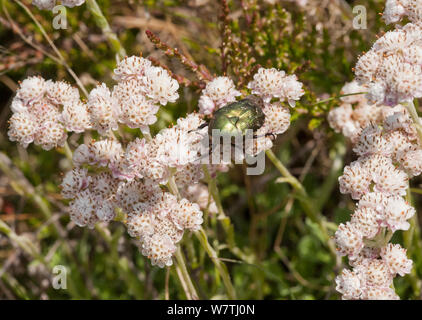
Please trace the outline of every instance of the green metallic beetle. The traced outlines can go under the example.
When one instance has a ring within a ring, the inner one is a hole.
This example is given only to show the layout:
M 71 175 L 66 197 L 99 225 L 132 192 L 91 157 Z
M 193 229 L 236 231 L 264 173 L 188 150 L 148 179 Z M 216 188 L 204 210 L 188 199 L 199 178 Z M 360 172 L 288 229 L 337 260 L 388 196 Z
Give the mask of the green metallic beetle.
M 238 136 L 245 137 L 247 133 L 247 130 L 252 130 L 253 133 L 252 138 L 257 138 L 256 133 L 264 124 L 265 120 L 265 115 L 263 111 L 264 103 L 260 97 L 253 95 L 249 95 L 243 99 L 224 106 L 214 112 L 208 123 L 207 122 L 201 125 L 198 129 L 204 128 L 208 126 L 208 135 L 211 143 L 210 154 L 211 154 L 216 146 L 212 144 L 213 130 L 218 129 L 221 136 L 225 136 L 226 135 L 231 137 L 231 143 L 232 147 L 237 148 L 235 144 L 235 137 Z M 264 135 L 274 137 L 274 135 L 270 133 Z
M 252 130 L 255 132 L 264 125 L 265 115 L 262 110 L 263 108 L 263 101 L 258 96 L 250 95 L 244 99 L 229 104 L 215 111 L 208 125 L 208 132 L 211 137 L 212 133 L 212 129 L 219 129 L 222 134 L 236 135 L 240 135 L 244 136 L 246 134 L 246 130 Z

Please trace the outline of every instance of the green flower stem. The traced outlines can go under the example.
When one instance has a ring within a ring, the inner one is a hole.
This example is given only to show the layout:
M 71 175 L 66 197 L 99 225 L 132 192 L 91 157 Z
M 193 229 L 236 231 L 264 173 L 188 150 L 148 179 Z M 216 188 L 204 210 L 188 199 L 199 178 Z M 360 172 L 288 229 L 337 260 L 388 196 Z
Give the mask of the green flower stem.
M 195 288 L 191 279 L 185 263 L 185 259 L 181 249 L 180 244 L 177 248 L 175 255 L 176 259 L 177 267 L 181 269 L 178 270 L 181 272 L 182 278 L 179 277 L 182 282 L 183 287 L 187 286 L 188 292 L 186 292 L 187 298 L 189 299 L 198 300 L 199 298 Z
M 308 195 L 305 189 L 298 179 L 295 178 L 276 156 L 271 149 L 266 151 L 266 154 L 268 158 L 274 165 L 282 175 L 283 181 L 288 182 L 293 188 L 297 194 L 296 196 L 301 204 L 303 209 L 305 213 L 309 218 L 312 221 L 318 225 L 327 242 L 327 244 L 331 252 L 337 257 L 337 254 L 334 243 L 330 237 L 325 223 L 325 219 L 319 212 L 316 205 Z
M 28 8 L 28 7 L 19 0 L 14 0 L 28 15 L 34 22 L 42 34 L 54 51 L 57 56 L 58 61 L 61 65 L 65 67 L 68 72 L 74 79 L 79 87 L 85 95 L 87 97 L 88 97 L 88 93 L 82 82 L 81 82 L 79 78 L 75 73 L 70 67 L 66 61 L 63 56 L 49 36 L 43 27 L 38 21 L 36 18 Z M 2 1 L 4 4 L 3 0 Z
M 226 288 L 227 294 L 230 299 L 235 299 L 235 292 L 228 273 L 227 268 L 224 263 L 219 260 L 217 254 L 213 248 L 212 248 L 207 239 L 206 233 L 201 229 L 199 233 L 197 232 L 196 234 L 202 246 L 206 251 L 210 258 L 213 262 L 217 269 L 223 279 L 223 282 Z M 174 179 L 174 175 L 172 174 L 167 185 L 170 191 L 180 199 L 179 191 Z M 187 269 L 185 267 L 183 254 L 179 244 L 176 254 L 176 259 L 181 267 L 182 268 L 182 272 L 184 275 L 183 268 Z M 186 282 L 189 286 L 190 283 L 194 289 L 193 285 L 188 273 L 186 271 Z M 195 296 L 198 296 L 195 291 Z
M 86 4 L 94 19 L 97 25 L 102 31 L 115 52 L 122 58 L 126 57 L 126 52 L 119 40 L 117 36 L 112 30 L 107 20 L 103 14 L 100 7 L 95 0 L 86 0 Z
M 63 146 L 66 157 L 72 164 L 73 162 L 73 153 L 66 139 L 64 146 Z
M 214 263 L 218 271 L 221 276 L 228 295 L 229 299 L 234 300 L 236 299 L 236 293 L 230 278 L 226 265 L 218 258 L 217 254 L 208 241 L 205 231 L 201 228 L 200 230 L 195 233 L 195 234 L 203 247 L 207 252 L 209 256 Z
M 410 226 L 409 230 L 408 230 L 403 233 L 403 239 L 405 248 L 407 249 L 410 257 L 417 257 L 416 261 L 420 261 L 422 258 L 422 250 L 420 240 L 420 230 L 418 218 L 417 213 L 409 220 Z M 418 276 L 417 271 L 415 265 L 409 275 L 409 279 L 411 283 L 415 297 L 419 298 L 421 294 L 422 283 Z M 406 200 L 411 204 L 413 203 L 411 193 L 411 189 L 407 190 Z
M 209 192 L 216 204 L 218 211 L 218 220 L 220 221 L 227 236 L 227 241 L 230 251 L 239 258 L 244 261 L 250 264 L 254 263 L 254 256 L 249 256 L 244 253 L 236 246 L 234 236 L 234 229 L 230 219 L 225 213 L 224 211 L 216 182 L 216 179 L 212 178 L 206 165 L 203 165 L 203 171 L 207 182 L 209 187 Z
M 402 104 L 406 107 L 406 108 L 409 113 L 412 120 L 414 124 L 417 131 L 418 136 L 420 141 L 422 142 L 422 124 L 413 101 Z

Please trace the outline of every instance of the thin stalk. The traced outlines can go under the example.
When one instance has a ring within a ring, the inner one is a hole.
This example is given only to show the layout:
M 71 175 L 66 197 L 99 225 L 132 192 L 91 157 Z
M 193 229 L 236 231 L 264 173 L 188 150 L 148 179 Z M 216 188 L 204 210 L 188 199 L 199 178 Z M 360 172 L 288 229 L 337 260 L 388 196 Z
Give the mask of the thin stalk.
M 224 230 L 227 235 L 227 241 L 230 251 L 239 258 L 244 261 L 253 265 L 254 261 L 254 257 L 248 256 L 244 253 L 243 253 L 241 249 L 237 247 L 235 243 L 233 226 L 229 217 L 225 213 L 224 211 L 216 182 L 216 179 L 212 178 L 206 165 L 202 166 L 205 177 L 209 187 L 209 192 L 216 204 L 218 212 L 218 219 L 221 223 Z
M 208 241 L 205 231 L 201 228 L 200 230 L 195 233 L 195 234 L 203 247 L 207 252 L 209 256 L 214 263 L 218 271 L 221 276 L 228 295 L 229 299 L 234 300 L 236 299 L 236 293 L 230 278 L 226 265 L 218 258 L 217 254 Z
M 185 263 L 185 260 L 180 246 L 178 246 L 178 247 L 175 254 L 177 266 L 181 268 L 180 269 L 182 277 L 182 278 L 187 286 L 190 296 L 188 299 L 198 300 L 198 295 L 191 279 Z
M 319 101 L 311 106 L 314 106 L 328 102 L 345 97 L 356 95 L 360 95 L 368 93 L 366 92 L 360 92 L 356 93 L 353 93 L 341 95 L 339 95 L 332 97 Z
M 417 132 L 420 142 L 422 142 L 422 124 L 413 101 L 403 103 L 404 107 L 405 106 L 409 113 L 417 131 Z
M 316 205 L 308 195 L 305 189 L 298 179 L 294 177 L 278 158 L 275 155 L 271 149 L 266 151 L 266 154 L 269 159 L 279 171 L 285 180 L 287 182 L 292 186 L 296 193 L 299 201 L 305 213 L 309 218 L 312 221 L 318 225 L 320 230 L 324 236 L 328 246 L 333 255 L 337 258 L 337 252 L 334 244 L 332 240 L 329 235 L 328 231 L 325 224 L 325 219 L 319 212 Z
M 60 60 L 61 64 L 65 67 L 69 74 L 73 77 L 77 84 L 83 92 L 84 93 L 86 97 L 88 97 L 88 93 L 84 86 L 78 77 L 70 67 L 67 63 L 63 56 L 46 32 L 42 25 L 41 25 L 32 13 L 28 8 L 28 7 L 18 0 L 14 0 L 29 16 L 34 22 L 41 32 L 44 37 L 52 48 Z
M 93 16 L 94 20 L 97 25 L 103 32 L 114 51 L 118 54 L 120 58 L 126 57 L 126 52 L 116 34 L 112 30 L 107 20 L 103 14 L 99 6 L 95 0 L 87 0 L 86 3 L 88 9 Z
M 202 246 L 206 251 L 210 258 L 213 262 L 223 279 L 223 282 L 226 288 L 227 293 L 230 299 L 235 299 L 235 292 L 228 273 L 227 268 L 224 263 L 220 261 L 214 249 L 210 245 L 207 239 L 206 234 L 201 227 L 200 232 L 196 234 Z M 172 174 L 167 185 L 172 193 L 180 198 L 178 188 L 174 180 L 174 176 Z M 179 245 L 176 254 L 176 258 L 179 263 L 183 263 L 182 266 L 183 270 L 184 260 L 180 246 Z M 193 285 L 188 273 L 187 276 L 187 283 Z M 198 296 L 195 291 L 196 298 Z

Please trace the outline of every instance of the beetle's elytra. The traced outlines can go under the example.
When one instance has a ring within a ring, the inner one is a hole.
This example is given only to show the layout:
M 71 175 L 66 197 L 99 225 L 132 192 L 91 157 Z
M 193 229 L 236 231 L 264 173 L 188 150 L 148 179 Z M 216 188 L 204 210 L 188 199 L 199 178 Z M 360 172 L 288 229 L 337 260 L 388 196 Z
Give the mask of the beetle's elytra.
M 263 104 L 262 99 L 252 95 L 241 100 L 229 104 L 217 110 L 214 114 L 208 125 L 209 135 L 212 136 L 212 129 L 219 129 L 222 134 L 228 134 L 233 136 L 238 135 L 245 135 L 247 129 L 255 131 L 263 126 L 265 119 L 265 115 L 262 110 Z

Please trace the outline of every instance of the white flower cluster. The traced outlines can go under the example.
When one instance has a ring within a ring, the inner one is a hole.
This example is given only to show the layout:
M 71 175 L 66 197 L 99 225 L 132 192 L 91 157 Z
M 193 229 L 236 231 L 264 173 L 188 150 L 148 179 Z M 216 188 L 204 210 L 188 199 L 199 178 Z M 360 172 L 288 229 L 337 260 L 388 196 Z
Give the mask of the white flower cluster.
M 198 161 L 203 132 L 197 129 L 203 122 L 202 115 L 194 114 L 178 119 L 177 125 L 160 131 L 154 138 L 150 137 L 148 126 L 154 123 L 159 106 L 178 100 L 178 83 L 162 68 L 152 66 L 149 61 L 140 57 L 128 57 L 119 63 L 113 75 L 117 83 L 111 91 L 105 84 L 99 84 L 90 92 L 86 102 L 81 101 L 78 90 L 65 82 L 47 81 L 40 77 L 30 77 L 21 83 L 11 107 L 13 114 L 10 120 L 9 137 L 25 146 L 32 142 L 47 150 L 65 144 L 68 130 L 79 133 L 89 130 L 95 130 L 106 137 L 79 145 L 73 155 L 74 168 L 65 175 L 61 187 L 63 197 L 70 200 L 68 208 L 71 220 L 77 225 L 93 228 L 97 222 L 108 222 L 114 219 L 120 208 L 127 217 L 126 224 L 130 235 L 135 237 L 143 254 L 151 259 L 152 264 L 162 267 L 172 265 L 172 256 L 185 230 L 197 231 L 202 223 L 202 209 L 212 213 L 217 211 L 215 203 L 209 195 L 207 186 L 199 181 L 203 178 L 202 167 Z M 138 138 L 124 146 L 110 134 L 110 130 L 116 130 L 119 123 L 135 128 L 140 128 L 148 140 Z M 180 200 L 166 186 L 172 176 L 180 189 Z M 226 170 L 224 165 L 208 166 L 212 176 L 218 170 Z
M 81 101 L 78 89 L 62 81 L 55 82 L 38 77 L 29 77 L 22 82 L 19 88 L 11 106 L 13 113 L 10 122 L 9 137 L 11 141 L 16 141 L 26 147 L 33 142 L 47 150 L 64 144 L 67 137 L 66 130 L 80 133 L 90 129 L 96 130 L 102 135 L 108 135 L 111 130 L 117 130 L 119 122 L 131 128 L 140 128 L 144 131 L 157 120 L 156 115 L 159 109 L 159 104 L 165 105 L 178 99 L 177 91 L 179 86 L 176 80 L 172 79 L 166 69 L 152 66 L 149 60 L 140 57 L 132 56 L 121 61 L 115 71 L 114 77 L 118 82 L 111 91 L 105 84 L 99 84 L 90 92 L 86 103 Z
M 111 130 L 116 130 L 119 122 L 124 124 L 132 128 L 140 128 L 144 131 L 150 125 L 156 122 L 156 114 L 159 109 L 159 104 L 165 105 L 169 102 L 175 102 L 178 98 L 178 92 L 179 86 L 176 80 L 172 79 L 168 72 L 164 68 L 152 66 L 150 61 L 141 57 L 131 56 L 122 60 L 114 71 L 114 79 L 119 83 L 111 90 L 104 84 L 100 84 L 90 92 L 87 103 L 93 128 L 103 135 L 105 135 Z
M 291 107 L 295 107 L 295 101 L 299 100 L 304 95 L 303 84 L 297 80 L 296 75 L 286 75 L 284 71 L 281 71 L 274 68 L 268 69 L 260 68 L 254 76 L 252 81 L 248 83 L 248 88 L 251 89 L 252 94 L 256 94 L 262 98 L 264 102 L 264 106 L 263 111 L 265 115 L 265 122 L 262 128 L 259 129 L 257 133 L 258 138 L 254 141 L 253 150 L 248 151 L 253 154 L 272 148 L 272 141 L 271 137 L 284 133 L 290 126 L 290 112 L 288 108 L 283 106 L 281 103 L 287 100 Z
M 56 5 L 57 1 L 55 0 L 32 0 L 32 4 L 36 6 L 41 10 L 52 10 Z M 61 0 L 61 4 L 67 7 L 73 8 L 73 7 L 82 5 L 85 1 L 86 0 Z
M 294 106 L 296 101 L 304 94 L 303 84 L 297 80 L 296 75 L 287 76 L 284 71 L 280 71 L 274 68 L 268 69 L 260 68 L 254 76 L 254 79 L 248 84 L 248 88 L 251 89 L 251 93 L 260 96 L 264 102 L 263 111 L 265 115 L 265 123 L 256 133 L 257 138 L 253 142 L 247 149 L 246 152 L 253 155 L 272 147 L 272 140 L 269 135 L 274 136 L 284 133 L 290 125 L 290 111 L 280 103 L 287 100 L 290 106 Z M 236 88 L 232 80 L 227 77 L 221 76 L 210 81 L 202 92 L 199 101 L 199 112 L 204 115 L 212 115 L 213 112 L 230 103 L 236 101 L 236 97 L 242 95 Z M 271 100 L 279 100 L 274 102 Z
M 13 100 L 11 107 L 13 114 L 9 121 L 9 127 L 8 136 L 11 141 L 16 141 L 25 147 L 33 142 L 47 151 L 58 146 L 63 146 L 67 138 L 66 131 L 82 132 L 90 128 L 90 121 L 86 105 L 81 102 L 78 89 L 73 87 L 67 83 L 62 81 L 54 82 L 50 80 L 46 81 L 40 77 L 29 77 L 21 83 L 16 95 Z
M 388 240 L 387 236 L 398 230 L 408 230 L 410 225 L 408 221 L 415 213 L 415 209 L 402 197 L 406 195 L 409 178 L 422 174 L 422 151 L 413 125 L 405 109 L 400 106 L 394 108 L 382 107 L 373 111 L 376 115 L 371 118 L 371 123 L 365 127 L 353 116 L 355 109 L 348 105 L 351 115 L 341 117 L 337 114 L 330 114 L 330 123 L 335 130 L 343 132 L 349 132 L 343 126 L 349 126 L 348 122 L 355 121 L 358 132 L 357 136 L 350 136 L 355 141 L 354 152 L 360 157 L 345 168 L 343 175 L 339 178 L 340 190 L 342 194 L 351 194 L 352 198 L 359 201 L 350 222 L 340 225 L 335 235 L 339 255 L 348 256 L 350 264 L 354 267 L 353 271 L 344 270 L 337 280 L 337 290 L 343 295 L 343 299 L 397 299 L 398 297 L 390 287 L 396 274 L 403 275 L 410 272 L 412 265 L 412 261 L 407 259 L 405 250 L 398 245 L 386 244 Z M 356 110 L 362 107 L 359 101 Z M 347 108 L 341 105 L 340 110 Z
M 422 2 L 419 0 L 387 0 L 386 3 L 385 10 L 383 14 L 384 19 L 387 24 L 396 23 L 400 21 L 404 17 L 408 17 L 410 21 L 415 22 L 422 21 Z
M 196 130 L 203 120 L 198 114 L 191 114 L 184 118 L 178 119 L 177 125 L 163 130 L 150 140 L 136 138 L 124 148 L 117 140 L 105 139 L 81 145 L 74 151 L 73 162 L 76 167 L 66 175 L 62 184 L 62 193 L 65 198 L 73 199 L 69 206 L 71 219 L 78 225 L 92 227 L 99 221 L 109 221 L 114 218 L 116 208 L 121 208 L 127 216 L 126 226 L 130 235 L 137 238 L 140 250 L 151 260 L 152 264 L 162 267 L 171 265 L 173 253 L 185 230 L 197 231 L 202 223 L 202 210 L 206 209 L 210 212 L 216 212 L 215 202 L 209 200 L 208 188 L 199 181 L 203 178 L 201 165 L 196 163 L 198 155 L 194 144 L 203 137 Z M 181 191 L 181 199 L 163 189 L 172 175 Z M 102 171 L 98 174 L 88 175 L 86 167 L 93 168 L 89 171 Z M 214 171 L 218 168 L 209 168 Z
M 383 104 L 393 106 L 403 102 L 412 101 L 413 99 L 422 97 L 422 25 L 420 21 L 419 23 L 409 23 L 403 27 L 398 26 L 393 30 L 386 33 L 376 41 L 371 50 L 362 56 L 357 63 L 355 70 L 356 79 L 363 85 L 367 86 L 368 95 L 368 99 L 373 103 Z
M 287 100 L 291 107 L 295 107 L 295 101 L 299 100 L 304 93 L 303 84 L 297 80 L 296 75 L 288 75 L 283 71 L 278 70 L 274 68 L 268 69 L 260 68 L 253 78 L 253 81 L 249 82 L 248 87 L 252 92 L 252 94 L 256 94 L 262 97 L 265 102 L 270 102 L 272 98 L 277 98 L 282 102 Z
M 297 6 L 304 7 L 308 4 L 308 0 L 283 0 L 286 1 L 291 2 L 295 2 Z M 267 2 L 269 4 L 273 5 L 280 1 L 281 0 L 265 0 L 265 2 Z

